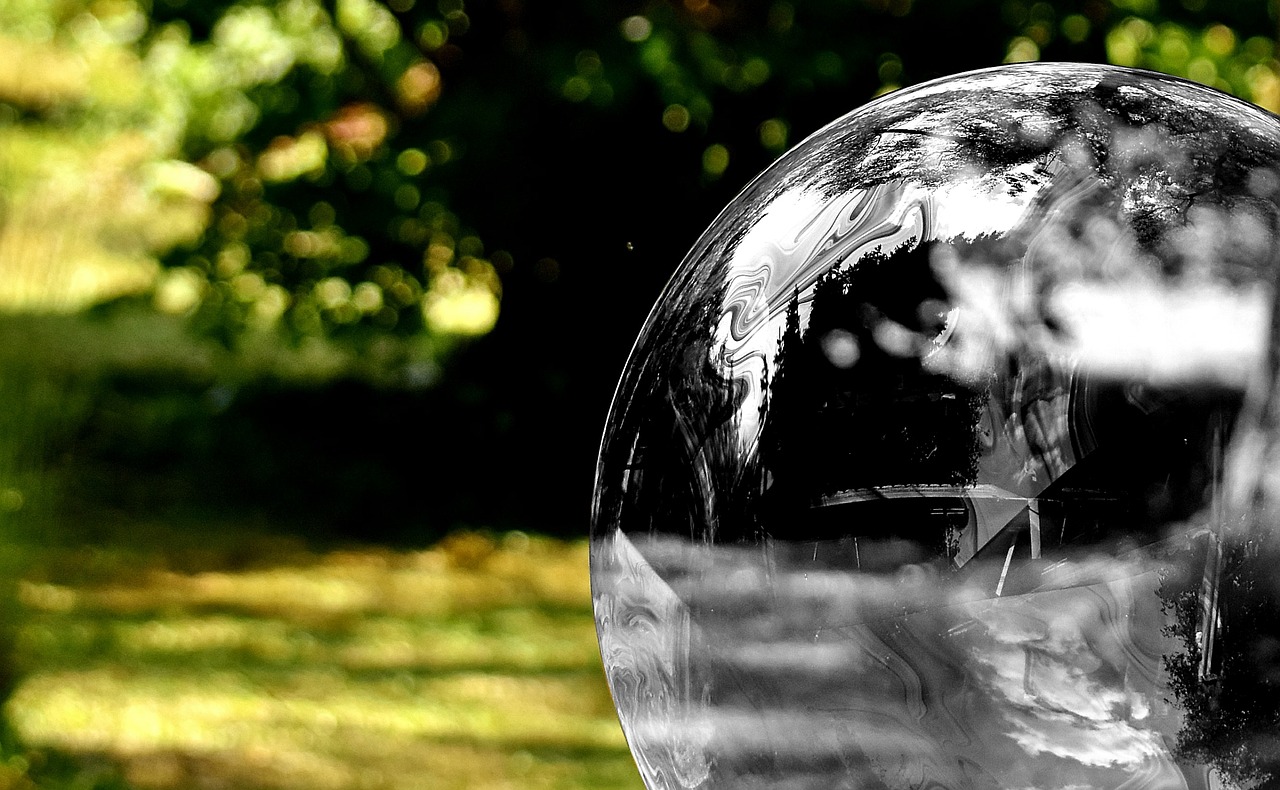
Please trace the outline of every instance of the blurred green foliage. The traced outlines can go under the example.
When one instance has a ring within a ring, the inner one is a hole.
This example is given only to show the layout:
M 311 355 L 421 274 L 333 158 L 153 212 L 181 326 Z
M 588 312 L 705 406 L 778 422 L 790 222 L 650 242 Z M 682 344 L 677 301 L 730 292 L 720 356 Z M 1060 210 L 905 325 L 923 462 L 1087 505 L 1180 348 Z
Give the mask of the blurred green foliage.
M 664 188 L 723 199 L 714 182 L 740 182 L 830 117 L 873 96 L 953 70 L 1020 60 L 1101 60 L 1175 73 L 1280 109 L 1280 69 L 1274 56 L 1274 10 L 1269 3 L 1136 0 L 967 0 L 939 5 L 900 0 L 809 3 L 684 0 L 601 7 L 583 2 L 536 8 L 518 0 L 289 0 L 280 3 L 171 0 L 9 0 L 0 6 L 0 42 L 10 57 L 0 71 L 0 185 L 6 193 L 5 244 L 0 245 L 0 306 L 72 309 L 115 297 L 143 295 L 155 310 L 189 316 L 193 326 L 231 346 L 250 332 L 268 330 L 293 340 L 333 338 L 381 355 L 389 365 L 437 356 L 457 338 L 486 334 L 496 322 L 504 278 L 519 265 L 540 280 L 556 281 L 579 244 L 546 240 L 571 234 L 605 247 L 609 232 L 581 202 L 614 203 L 633 163 L 648 163 L 654 150 L 668 162 Z M 548 210 L 530 211 L 532 202 L 545 202 L 565 220 L 547 236 Z M 585 183 L 575 150 L 598 171 Z M 663 196 L 641 181 L 636 190 L 651 201 Z
M 389 8 L 372 2 L 208 3 L 186 7 L 88 1 L 16 3 L 0 7 L 0 43 L 17 55 L 0 74 L 0 120 L 4 120 L 0 174 L 8 202 L 6 248 L 31 239 L 16 255 L 43 267 L 71 267 L 54 281 L 36 271 L 20 279 L 44 281 L 18 288 L 17 260 L 6 271 L 9 308 L 79 307 L 107 297 L 145 293 L 158 311 L 189 315 L 196 328 L 232 344 L 250 330 L 279 330 L 295 340 L 322 337 L 362 340 L 413 337 L 441 340 L 484 333 L 495 321 L 500 284 L 482 243 L 447 207 L 435 171 L 450 162 L 454 148 L 419 122 L 441 95 L 440 73 L 419 46 L 407 42 Z M 80 254 L 73 264 L 61 264 L 69 243 Z

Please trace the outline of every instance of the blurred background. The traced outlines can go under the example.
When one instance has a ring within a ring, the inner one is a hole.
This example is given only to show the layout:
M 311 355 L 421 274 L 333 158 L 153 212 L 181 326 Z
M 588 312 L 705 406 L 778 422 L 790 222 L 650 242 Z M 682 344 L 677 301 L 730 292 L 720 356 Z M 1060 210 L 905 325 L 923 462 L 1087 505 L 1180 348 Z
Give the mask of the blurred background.
M 611 392 L 650 304 L 699 232 L 748 180 L 802 137 L 881 93 L 967 69 L 1035 59 L 1106 62 L 1170 72 L 1280 110 L 1279 4 L 1263 0 L 776 0 L 526 3 L 522 0 L 0 0 L 0 696 L 0 788 L 640 788 L 603 683 L 591 617 L 585 543 L 595 455 Z

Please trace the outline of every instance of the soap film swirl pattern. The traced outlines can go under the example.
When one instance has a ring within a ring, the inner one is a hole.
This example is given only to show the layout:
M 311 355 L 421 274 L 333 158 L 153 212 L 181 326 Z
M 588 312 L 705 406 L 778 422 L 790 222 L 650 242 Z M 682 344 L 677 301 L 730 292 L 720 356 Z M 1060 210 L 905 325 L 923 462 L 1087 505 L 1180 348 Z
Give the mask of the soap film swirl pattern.
M 1277 272 L 1280 121 L 1218 92 L 1164 76 L 1099 66 L 1034 64 L 974 72 L 885 96 L 814 134 L 750 184 L 694 246 L 645 325 L 614 399 L 599 460 L 592 529 L 593 590 L 602 654 L 621 720 L 646 785 L 655 788 L 1244 788 L 1280 778 L 1280 584 L 1276 579 L 1278 352 L 1273 283 Z

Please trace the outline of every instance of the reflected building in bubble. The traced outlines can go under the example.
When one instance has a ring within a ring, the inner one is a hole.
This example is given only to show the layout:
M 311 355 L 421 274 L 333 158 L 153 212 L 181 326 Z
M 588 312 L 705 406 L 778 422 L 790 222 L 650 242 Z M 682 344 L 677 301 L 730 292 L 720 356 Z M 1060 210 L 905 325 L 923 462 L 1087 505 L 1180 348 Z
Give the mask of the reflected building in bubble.
M 1250 787 L 1280 780 L 1280 593 L 1275 450 L 1280 407 L 1275 296 L 1280 186 L 1280 120 L 1213 90 L 1159 75 L 1087 65 L 1024 65 L 965 74 L 885 96 L 816 133 L 750 184 L 694 246 L 644 327 L 614 401 L 599 462 L 592 537 L 593 587 L 602 651 L 618 711 L 641 772 L 650 788 Z

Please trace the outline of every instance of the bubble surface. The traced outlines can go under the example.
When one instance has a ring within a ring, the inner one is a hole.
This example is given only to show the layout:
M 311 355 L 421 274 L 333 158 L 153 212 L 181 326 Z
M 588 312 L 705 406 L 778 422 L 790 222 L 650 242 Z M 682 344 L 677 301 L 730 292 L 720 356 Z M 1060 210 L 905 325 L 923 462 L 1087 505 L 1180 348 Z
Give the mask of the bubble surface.
M 887 95 L 832 123 L 786 154 L 745 189 L 696 243 L 646 322 L 614 399 L 599 460 L 592 524 L 592 592 L 605 669 L 632 752 L 649 788 L 1204 788 L 1280 779 L 1280 563 L 1276 296 L 1280 124 L 1274 116 L 1208 88 L 1151 73 L 1097 66 L 1032 64 L 967 73 Z

